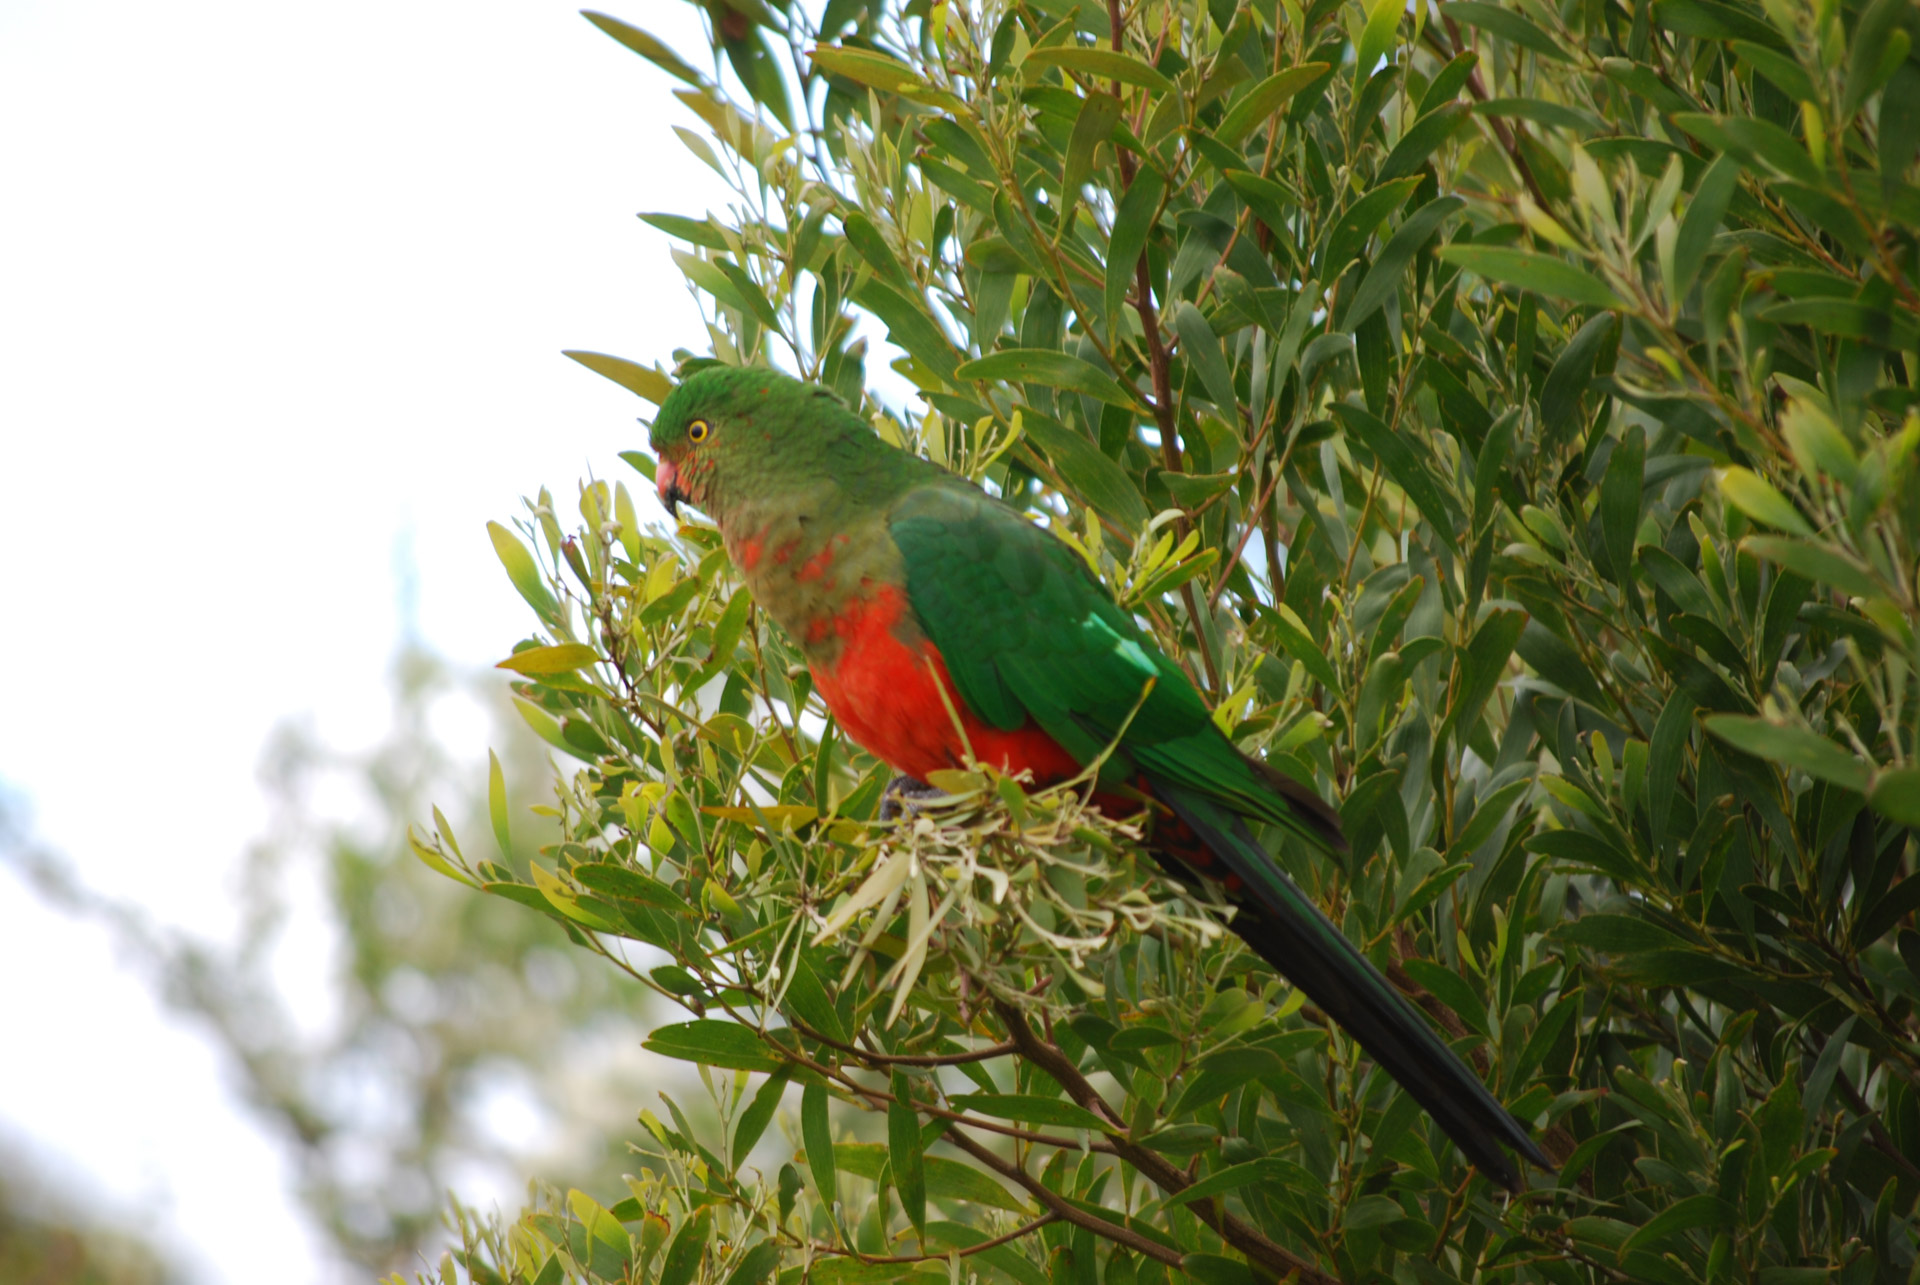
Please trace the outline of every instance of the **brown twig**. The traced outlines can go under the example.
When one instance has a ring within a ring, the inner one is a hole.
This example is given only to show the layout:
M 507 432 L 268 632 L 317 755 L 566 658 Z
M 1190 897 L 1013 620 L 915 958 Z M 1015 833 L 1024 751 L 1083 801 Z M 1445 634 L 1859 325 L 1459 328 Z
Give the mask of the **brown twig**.
M 1017 1007 L 996 998 L 995 1007 L 1018 1051 L 1063 1086 L 1077 1104 L 1112 1122 L 1117 1133 L 1107 1138 L 1113 1153 L 1171 1195 L 1191 1186 L 1191 1179 L 1163 1157 L 1127 1139 L 1117 1114 L 1058 1047 L 1040 1038 Z M 1273 1241 L 1220 1206 L 1215 1200 L 1190 1204 L 1190 1210 L 1225 1241 L 1255 1263 L 1283 1277 L 1296 1272 L 1302 1285 L 1336 1285 L 1336 1278 L 1319 1271 L 1310 1262 Z
M 1152 409 L 1159 434 L 1163 467 L 1170 473 L 1184 472 L 1171 385 L 1169 353 L 1160 331 L 1160 324 L 1153 298 L 1149 249 L 1143 244 L 1135 269 L 1136 306 L 1139 311 L 1153 387 Z M 1199 606 L 1190 580 L 1179 588 L 1193 627 L 1196 644 L 1212 691 L 1220 690 L 1220 674 L 1200 618 Z M 1107 0 L 1113 50 L 1124 52 L 1124 21 L 1119 0 Z M 1116 143 L 1114 148 L 1124 191 L 1132 186 L 1138 170 L 1131 152 Z M 1190 525 L 1184 511 L 1177 524 L 1179 538 L 1184 539 Z
M 993 1239 L 945 1253 L 912 1255 L 870 1255 L 844 1249 L 816 1241 L 812 1243 L 813 1250 L 822 1255 L 850 1256 L 865 1264 L 884 1264 L 944 1261 L 949 1257 L 967 1257 L 1011 1243 L 1061 1219 L 1059 1214 L 1050 1213 Z
M 790 1024 L 807 1038 L 876 1065 L 890 1065 L 932 1067 L 958 1065 L 988 1060 L 1013 1053 L 1016 1049 L 1011 1043 L 1005 1043 L 957 1054 L 941 1055 L 893 1055 L 877 1053 L 835 1040 L 815 1030 L 805 1023 L 797 1020 L 790 1020 Z
M 1009 1163 L 966 1136 L 950 1133 L 945 1136 L 946 1141 L 966 1152 L 987 1168 L 1020 1186 L 1050 1210 L 1056 1217 L 1170 1266 L 1179 1266 L 1184 1256 L 1180 1252 L 1157 1243 L 1133 1231 L 1075 1207 L 1021 1167 Z

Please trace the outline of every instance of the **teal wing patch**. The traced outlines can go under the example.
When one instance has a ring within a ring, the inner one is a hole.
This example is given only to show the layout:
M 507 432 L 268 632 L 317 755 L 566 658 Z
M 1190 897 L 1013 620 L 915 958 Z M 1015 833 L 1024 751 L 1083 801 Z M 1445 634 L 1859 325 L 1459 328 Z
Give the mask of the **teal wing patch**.
M 1069 547 L 1003 503 L 967 485 L 922 487 L 901 498 L 890 515 L 890 529 L 904 560 L 909 604 L 929 638 L 940 651 L 962 699 L 981 718 L 1000 729 L 1018 728 L 1030 717 L 1078 758 L 1091 759 L 1125 728 L 1125 747 L 1179 740 L 1211 729 L 1207 708 L 1185 676 L 1116 604 Z
M 1241 815 L 1281 825 L 1321 846 L 1341 847 L 1337 816 L 1313 791 L 1246 757 L 1213 725 L 1207 707 L 1184 673 L 1114 601 L 1071 548 L 1005 504 L 957 480 L 913 490 L 894 504 L 888 523 L 904 562 L 908 601 L 926 635 L 941 652 L 961 700 L 980 718 L 998 728 L 1013 730 L 1032 720 L 1084 764 L 1119 742 L 1106 773 L 1111 780 L 1142 770 L 1150 779 L 1215 801 Z

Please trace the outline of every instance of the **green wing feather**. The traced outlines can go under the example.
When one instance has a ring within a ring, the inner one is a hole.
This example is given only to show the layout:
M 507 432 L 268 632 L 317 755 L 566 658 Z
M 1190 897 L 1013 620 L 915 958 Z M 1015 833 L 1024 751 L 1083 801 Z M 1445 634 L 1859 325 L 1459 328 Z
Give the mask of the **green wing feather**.
M 1490 1177 L 1510 1187 L 1519 1181 L 1502 1142 L 1543 1166 L 1546 1162 L 1527 1134 L 1409 1003 L 1316 907 L 1253 837 L 1248 821 L 1273 823 L 1324 850 L 1343 849 L 1337 814 L 1309 789 L 1240 753 L 1214 725 L 1205 704 L 1183 673 L 1115 603 L 1073 550 L 998 500 L 956 479 L 944 478 L 906 493 L 889 511 L 890 530 L 903 556 L 908 601 L 972 713 L 1007 731 L 1033 721 L 1084 764 L 1115 744 L 1105 775 L 1121 782 L 1140 777 L 1242 885 L 1234 929 L 1364 1046 Z M 1172 874 L 1192 883 L 1198 876 L 1172 853 L 1155 853 Z
M 908 600 L 970 709 L 990 724 L 1011 731 L 1031 719 L 1084 763 L 1121 737 L 1110 775 L 1124 776 L 1131 766 L 1212 799 L 1244 815 L 1287 828 L 1323 848 L 1341 848 L 1336 815 L 1311 791 L 1242 755 L 1213 725 L 1208 708 L 1185 675 L 1113 600 L 1072 549 L 1003 503 L 962 482 L 944 480 L 906 494 L 890 511 L 890 529 L 905 563 Z

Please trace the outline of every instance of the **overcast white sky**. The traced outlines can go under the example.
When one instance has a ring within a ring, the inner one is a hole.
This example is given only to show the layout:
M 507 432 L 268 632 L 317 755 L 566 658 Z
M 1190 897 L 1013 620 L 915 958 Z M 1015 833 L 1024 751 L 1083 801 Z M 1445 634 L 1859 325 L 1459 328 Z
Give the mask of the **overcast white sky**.
M 161 918 L 219 932 L 234 859 L 264 822 L 253 767 L 273 725 L 304 711 L 333 744 L 370 742 L 387 712 L 386 668 L 398 636 L 393 549 L 411 531 L 423 639 L 456 660 L 479 665 L 503 655 L 526 621 L 483 532 L 543 482 L 568 499 L 583 472 L 622 476 L 615 452 L 640 444 L 642 402 L 557 355 L 563 347 L 597 348 L 649 362 L 705 340 L 660 236 L 632 217 L 640 209 L 699 213 L 725 197 L 666 127 L 689 117 L 669 96 L 667 78 L 590 27 L 570 4 L 535 0 L 347 0 L 323 6 L 211 0 L 0 0 L 0 473 L 7 544 L 0 608 L 0 788 L 27 801 L 37 837 L 71 856 L 89 881 L 146 903 Z M 277 1151 L 226 1094 L 214 1059 L 194 1034 L 169 1027 L 96 934 L 57 918 L 0 873 L 0 1136 L 60 1157 L 80 1188 L 143 1220 L 208 1281 L 257 1281 L 262 1262 L 305 1262 L 323 1280 L 316 1240 L 300 1223 Z M 704 40 L 692 9 L 670 0 L 609 0 L 603 7 L 697 52 Z

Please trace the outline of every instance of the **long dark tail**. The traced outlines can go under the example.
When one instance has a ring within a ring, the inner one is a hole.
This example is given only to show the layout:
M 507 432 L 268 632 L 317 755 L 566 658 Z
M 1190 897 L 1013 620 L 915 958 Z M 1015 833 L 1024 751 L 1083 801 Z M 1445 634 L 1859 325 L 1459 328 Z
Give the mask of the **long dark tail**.
M 1519 1174 L 1501 1144 L 1543 1168 L 1553 1167 L 1523 1127 L 1437 1035 L 1420 1012 L 1354 947 L 1252 837 L 1243 820 L 1217 803 L 1180 787 L 1155 783 L 1155 792 L 1204 850 L 1197 852 L 1184 835 L 1157 836 L 1155 855 L 1175 877 L 1191 882 L 1196 868 L 1227 882 L 1239 907 L 1230 927 L 1354 1039 L 1424 1108 L 1476 1167 L 1508 1190 L 1519 1190 Z

